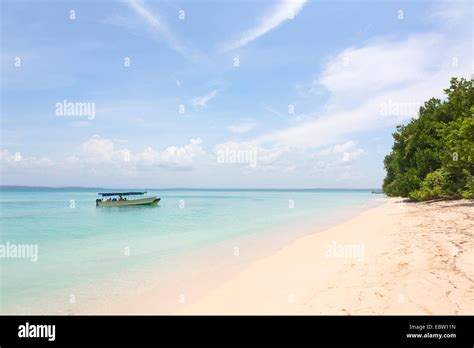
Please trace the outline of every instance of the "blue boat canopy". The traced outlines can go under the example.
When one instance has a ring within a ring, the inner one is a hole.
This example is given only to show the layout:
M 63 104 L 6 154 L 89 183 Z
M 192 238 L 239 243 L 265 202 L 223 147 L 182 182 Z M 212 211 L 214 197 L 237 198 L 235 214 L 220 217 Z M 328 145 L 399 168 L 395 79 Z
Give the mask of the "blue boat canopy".
M 147 193 L 146 191 L 144 192 L 125 192 L 107 193 L 98 193 L 98 195 L 100 195 L 104 197 L 107 196 L 121 196 L 138 195 L 143 195 Z

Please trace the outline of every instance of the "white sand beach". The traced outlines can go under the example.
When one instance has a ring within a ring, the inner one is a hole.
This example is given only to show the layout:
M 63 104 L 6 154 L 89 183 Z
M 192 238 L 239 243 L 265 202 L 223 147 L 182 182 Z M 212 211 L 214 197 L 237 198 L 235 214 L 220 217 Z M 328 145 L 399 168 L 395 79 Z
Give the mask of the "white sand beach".
M 171 314 L 412 314 L 474 314 L 474 238 L 474 201 L 465 200 L 424 203 L 407 203 L 400 199 L 386 199 L 386 203 L 370 209 L 351 219 L 321 232 L 313 233 L 300 238 L 272 254 L 255 260 L 229 279 L 223 281 L 192 301 L 182 301 Z M 162 293 L 158 287 L 103 308 L 97 313 L 122 314 L 159 314 L 157 303 L 163 302 Z

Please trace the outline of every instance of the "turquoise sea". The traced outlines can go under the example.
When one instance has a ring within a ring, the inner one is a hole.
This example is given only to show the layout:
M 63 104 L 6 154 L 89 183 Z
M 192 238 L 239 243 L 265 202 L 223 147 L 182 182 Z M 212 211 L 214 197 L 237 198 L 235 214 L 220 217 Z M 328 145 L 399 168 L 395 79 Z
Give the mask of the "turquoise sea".
M 0 313 L 24 313 L 37 312 L 40 304 L 49 311 L 56 312 L 46 304 L 58 298 L 66 298 L 77 289 L 86 284 L 102 284 L 102 280 L 114 275 L 126 274 L 151 265 L 167 265 L 167 260 L 185 259 L 189 253 L 241 237 L 264 235 L 270 240 L 279 238 L 277 234 L 286 233 L 286 237 L 298 237 L 298 233 L 286 226 L 309 219 L 315 227 L 338 221 L 352 212 L 365 208 L 373 204 L 377 197 L 368 190 L 255 190 L 185 189 L 147 190 L 149 195 L 156 195 L 162 198 L 158 206 L 128 207 L 96 207 L 97 192 L 111 192 L 115 190 L 91 189 L 1 188 L 0 193 L 0 245 L 37 245 L 37 260 L 9 257 L 0 257 Z M 90 301 L 94 300 L 92 292 L 88 292 Z

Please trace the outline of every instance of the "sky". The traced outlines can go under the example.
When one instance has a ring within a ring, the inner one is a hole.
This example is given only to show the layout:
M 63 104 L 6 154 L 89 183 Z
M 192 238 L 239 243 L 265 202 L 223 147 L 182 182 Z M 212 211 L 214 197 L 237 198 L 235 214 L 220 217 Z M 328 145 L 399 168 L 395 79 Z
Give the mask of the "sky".
M 1 4 L 1 70 L 0 181 L 3 185 L 75 186 L 145 188 L 380 188 L 384 176 L 383 159 L 390 151 L 395 127 L 417 117 L 418 107 L 432 97 L 442 98 L 452 76 L 470 78 L 473 68 L 473 6 L 471 1 L 368 1 L 242 0 L 154 1 L 150 0 L 56 1 L 4 0 Z

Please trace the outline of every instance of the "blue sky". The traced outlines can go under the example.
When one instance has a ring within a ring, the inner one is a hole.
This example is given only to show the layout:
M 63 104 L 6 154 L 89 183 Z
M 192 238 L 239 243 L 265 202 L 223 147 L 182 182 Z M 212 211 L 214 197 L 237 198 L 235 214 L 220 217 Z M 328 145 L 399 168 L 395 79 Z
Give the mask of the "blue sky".
M 431 97 L 440 97 L 451 76 L 469 77 L 472 70 L 472 4 L 469 0 L 448 2 L 256 0 L 236 1 L 6 1 L 2 2 L 1 29 L 2 98 L 0 155 L 2 184 L 26 185 L 128 187 L 264 187 L 291 188 L 336 187 L 380 187 L 384 175 L 383 158 L 390 150 L 395 126 L 415 117 L 418 106 Z M 94 115 L 76 112 L 66 116 L 58 114 L 57 105 L 65 100 L 70 103 L 88 103 L 94 107 Z

